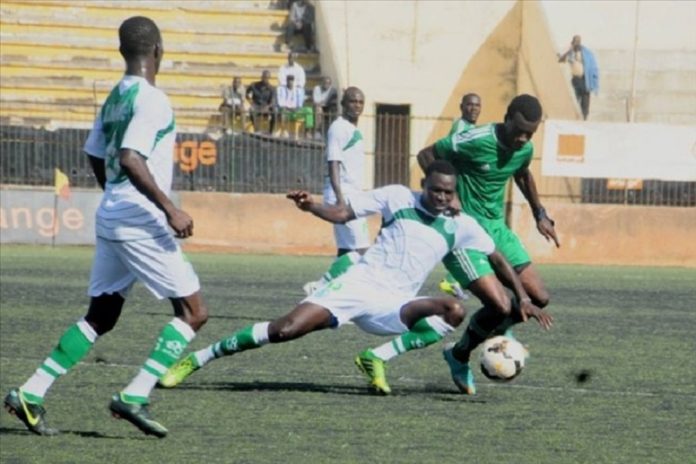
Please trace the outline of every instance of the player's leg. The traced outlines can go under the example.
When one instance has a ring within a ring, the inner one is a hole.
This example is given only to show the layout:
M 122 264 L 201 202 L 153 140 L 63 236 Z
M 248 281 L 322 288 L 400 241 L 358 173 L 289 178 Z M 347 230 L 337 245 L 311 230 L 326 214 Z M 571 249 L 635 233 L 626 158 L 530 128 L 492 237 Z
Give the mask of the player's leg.
M 88 353 L 99 336 L 111 330 L 119 318 L 124 301 L 124 297 L 135 279 L 116 257 L 108 242 L 97 238 L 88 293 L 92 296 L 87 314 L 64 332 L 55 347 L 34 373 L 21 387 L 11 390 L 5 398 L 5 406 L 8 411 L 22 420 L 29 430 L 40 435 L 53 435 L 58 431 L 50 428 L 45 421 L 44 397 L 55 381 L 77 365 Z
M 364 218 L 349 221 L 347 224 L 334 224 L 334 231 L 335 241 L 338 250 L 337 257 L 332 263 L 330 267 L 327 271 L 319 280 L 307 282 L 303 287 L 306 295 L 309 295 L 344 273 L 355 263 L 359 260 L 361 255 L 365 253 L 370 244 L 369 232 L 367 222 Z
M 154 435 L 161 438 L 167 435 L 167 429 L 151 418 L 147 409 L 150 394 L 160 377 L 166 373 L 168 369 L 174 365 L 196 333 L 207 320 L 207 310 L 201 297 L 199 280 L 191 264 L 183 254 L 177 242 L 170 235 L 156 239 L 135 241 L 122 243 L 118 249 L 122 260 L 132 272 L 159 299 L 168 298 L 172 303 L 175 316 L 160 332 L 154 347 L 138 373 L 125 388 L 112 398 L 110 409 L 115 416 L 126 419 L 145 433 Z
M 424 348 L 438 342 L 449 333 L 453 332 L 458 325 L 463 321 L 465 314 L 464 308 L 460 301 L 451 297 L 439 298 L 418 298 L 397 306 L 397 310 L 381 313 L 377 312 L 368 316 L 355 321 L 358 326 L 371 333 L 383 334 L 388 333 L 401 333 L 397 337 L 386 343 L 372 349 L 365 350 L 356 357 L 355 362 L 358 367 L 368 378 L 371 389 L 380 394 L 388 394 L 392 391 L 386 379 L 386 363 L 395 357 L 409 351 Z
M 470 355 L 474 348 L 487 338 L 498 325 L 502 323 L 510 312 L 511 305 L 510 300 L 504 288 L 495 275 L 486 255 L 474 250 L 456 249 L 443 259 L 444 266 L 463 288 L 468 288 L 484 305 L 472 315 L 460 340 L 456 343 L 447 345 L 443 352 L 444 357 L 450 368 L 453 381 L 464 394 L 476 394 L 473 372 L 469 365 Z

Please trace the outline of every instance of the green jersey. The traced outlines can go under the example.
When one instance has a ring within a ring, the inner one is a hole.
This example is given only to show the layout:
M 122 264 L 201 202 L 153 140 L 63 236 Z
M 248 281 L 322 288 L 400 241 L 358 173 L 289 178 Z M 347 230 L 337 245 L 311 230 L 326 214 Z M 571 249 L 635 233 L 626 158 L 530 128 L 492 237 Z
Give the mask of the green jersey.
M 462 132 L 453 133 L 435 143 L 435 157 L 452 162 L 458 173 L 457 190 L 464 212 L 480 220 L 496 220 L 504 218 L 504 196 L 507 182 L 516 172 L 529 166 L 533 155 L 533 144 L 529 142 L 516 152 L 505 147 L 498 141 L 495 132 L 496 124 L 488 124 Z
M 456 133 L 467 131 L 475 127 L 475 125 L 461 118 L 459 118 L 453 122 L 452 126 L 447 136 L 451 136 Z

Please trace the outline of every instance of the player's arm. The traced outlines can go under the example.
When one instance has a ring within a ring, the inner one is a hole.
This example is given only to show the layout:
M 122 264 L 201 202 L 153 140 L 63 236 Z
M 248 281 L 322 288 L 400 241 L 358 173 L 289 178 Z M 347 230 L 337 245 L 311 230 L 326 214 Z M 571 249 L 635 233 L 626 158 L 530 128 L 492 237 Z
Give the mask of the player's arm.
M 177 208 L 162 190 L 158 187 L 156 182 L 148 168 L 144 157 L 134 150 L 125 148 L 120 150 L 119 155 L 119 162 L 121 167 L 135 188 L 145 196 L 161 210 L 165 213 L 169 224 L 175 232 L 177 237 L 182 238 L 187 238 L 193 234 L 193 219 L 185 212 Z
M 328 162 L 328 166 L 329 178 L 330 184 L 335 194 L 337 200 L 337 204 L 345 204 L 345 199 L 343 196 L 340 181 L 340 161 L 333 160 Z
M 309 212 L 318 217 L 329 222 L 341 224 L 345 223 L 356 218 L 356 216 L 351 206 L 345 203 L 341 203 L 334 205 L 326 205 L 321 203 L 315 202 L 309 192 L 298 190 L 287 193 L 286 197 L 294 201 L 296 206 L 301 210 Z
M 422 171 L 425 172 L 427 168 L 436 158 L 435 145 L 431 145 L 426 147 L 419 151 L 417 158 L 418 163 Z
M 552 326 L 553 319 L 548 313 L 543 311 L 532 303 L 531 299 L 526 292 L 522 283 L 518 275 L 503 255 L 497 250 L 487 256 L 500 282 L 512 291 L 518 303 L 517 307 L 523 322 L 527 321 L 529 317 L 536 319 L 541 326 L 547 330 Z
M 527 200 L 536 221 L 538 231 L 548 240 L 553 240 L 556 246 L 561 247 L 555 229 L 555 222 L 547 215 L 546 211 L 541 204 L 538 194 L 534 178 L 528 167 L 518 170 L 514 177 L 516 184 Z
M 92 169 L 97 181 L 102 189 L 103 191 L 105 188 L 106 179 L 105 164 L 105 159 L 101 158 L 90 155 L 87 155 Z

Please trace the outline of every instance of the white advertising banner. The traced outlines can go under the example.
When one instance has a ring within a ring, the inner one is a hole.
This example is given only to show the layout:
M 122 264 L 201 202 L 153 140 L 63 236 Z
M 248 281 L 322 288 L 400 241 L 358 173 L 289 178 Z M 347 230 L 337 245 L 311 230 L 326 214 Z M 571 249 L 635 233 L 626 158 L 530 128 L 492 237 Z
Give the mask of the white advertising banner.
M 644 123 L 601 123 L 554 120 L 546 120 L 545 124 L 543 146 L 542 174 L 548 176 L 560 176 L 594 178 L 652 179 L 675 181 L 696 181 L 696 127 L 667 125 Z

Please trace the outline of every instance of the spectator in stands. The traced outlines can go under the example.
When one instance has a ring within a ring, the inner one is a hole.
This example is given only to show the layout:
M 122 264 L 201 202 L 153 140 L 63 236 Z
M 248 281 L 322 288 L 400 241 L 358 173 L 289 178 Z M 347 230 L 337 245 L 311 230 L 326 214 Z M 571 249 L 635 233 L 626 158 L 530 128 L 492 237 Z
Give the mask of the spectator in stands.
M 314 110 L 314 118 L 315 122 L 316 138 L 323 138 L 326 134 L 324 133 L 331 121 L 338 114 L 338 93 L 334 86 L 333 88 L 331 76 L 324 76 L 320 85 L 316 85 L 313 90 L 312 99 Z
M 269 133 L 273 133 L 275 122 L 275 89 L 270 83 L 270 73 L 267 69 L 262 72 L 261 80 L 253 83 L 246 92 L 246 98 L 250 105 L 249 114 L 255 131 L 259 132 L 258 119 L 258 115 L 269 120 Z
M 222 118 L 222 128 L 225 133 L 230 133 L 235 120 L 239 118 L 242 122 L 242 129 L 244 126 L 244 89 L 241 83 L 241 77 L 235 76 L 232 81 L 231 86 L 224 86 L 222 90 L 222 102 L 219 107 Z
M 301 120 L 304 120 L 304 134 L 306 139 L 307 131 L 312 129 L 314 125 L 313 114 L 312 109 L 304 106 L 305 93 L 303 88 L 294 85 L 295 77 L 289 74 L 286 78 L 286 84 L 277 87 L 276 100 L 281 120 L 281 127 L 286 130 L 289 125 Z M 296 136 L 294 128 L 290 132 L 290 136 L 294 139 Z
M 301 33 L 304 39 L 304 49 L 311 52 L 315 51 L 314 40 L 315 13 L 314 6 L 305 0 L 294 0 L 291 5 L 288 19 L 285 31 L 285 41 L 289 49 L 294 50 L 290 42 L 295 34 Z
M 599 87 L 599 72 L 597 63 L 593 53 L 586 47 L 581 44 L 581 36 L 575 35 L 572 40 L 570 48 L 564 53 L 558 55 L 558 62 L 569 62 L 572 76 L 571 83 L 575 92 L 576 98 L 583 114 L 583 119 L 586 120 L 589 114 L 590 100 L 590 92 L 598 93 Z
M 297 53 L 291 52 L 288 55 L 288 63 L 281 65 L 278 71 L 278 81 L 279 85 L 285 85 L 288 74 L 294 76 L 294 84 L 295 86 L 304 90 L 306 81 L 305 69 L 297 62 Z

